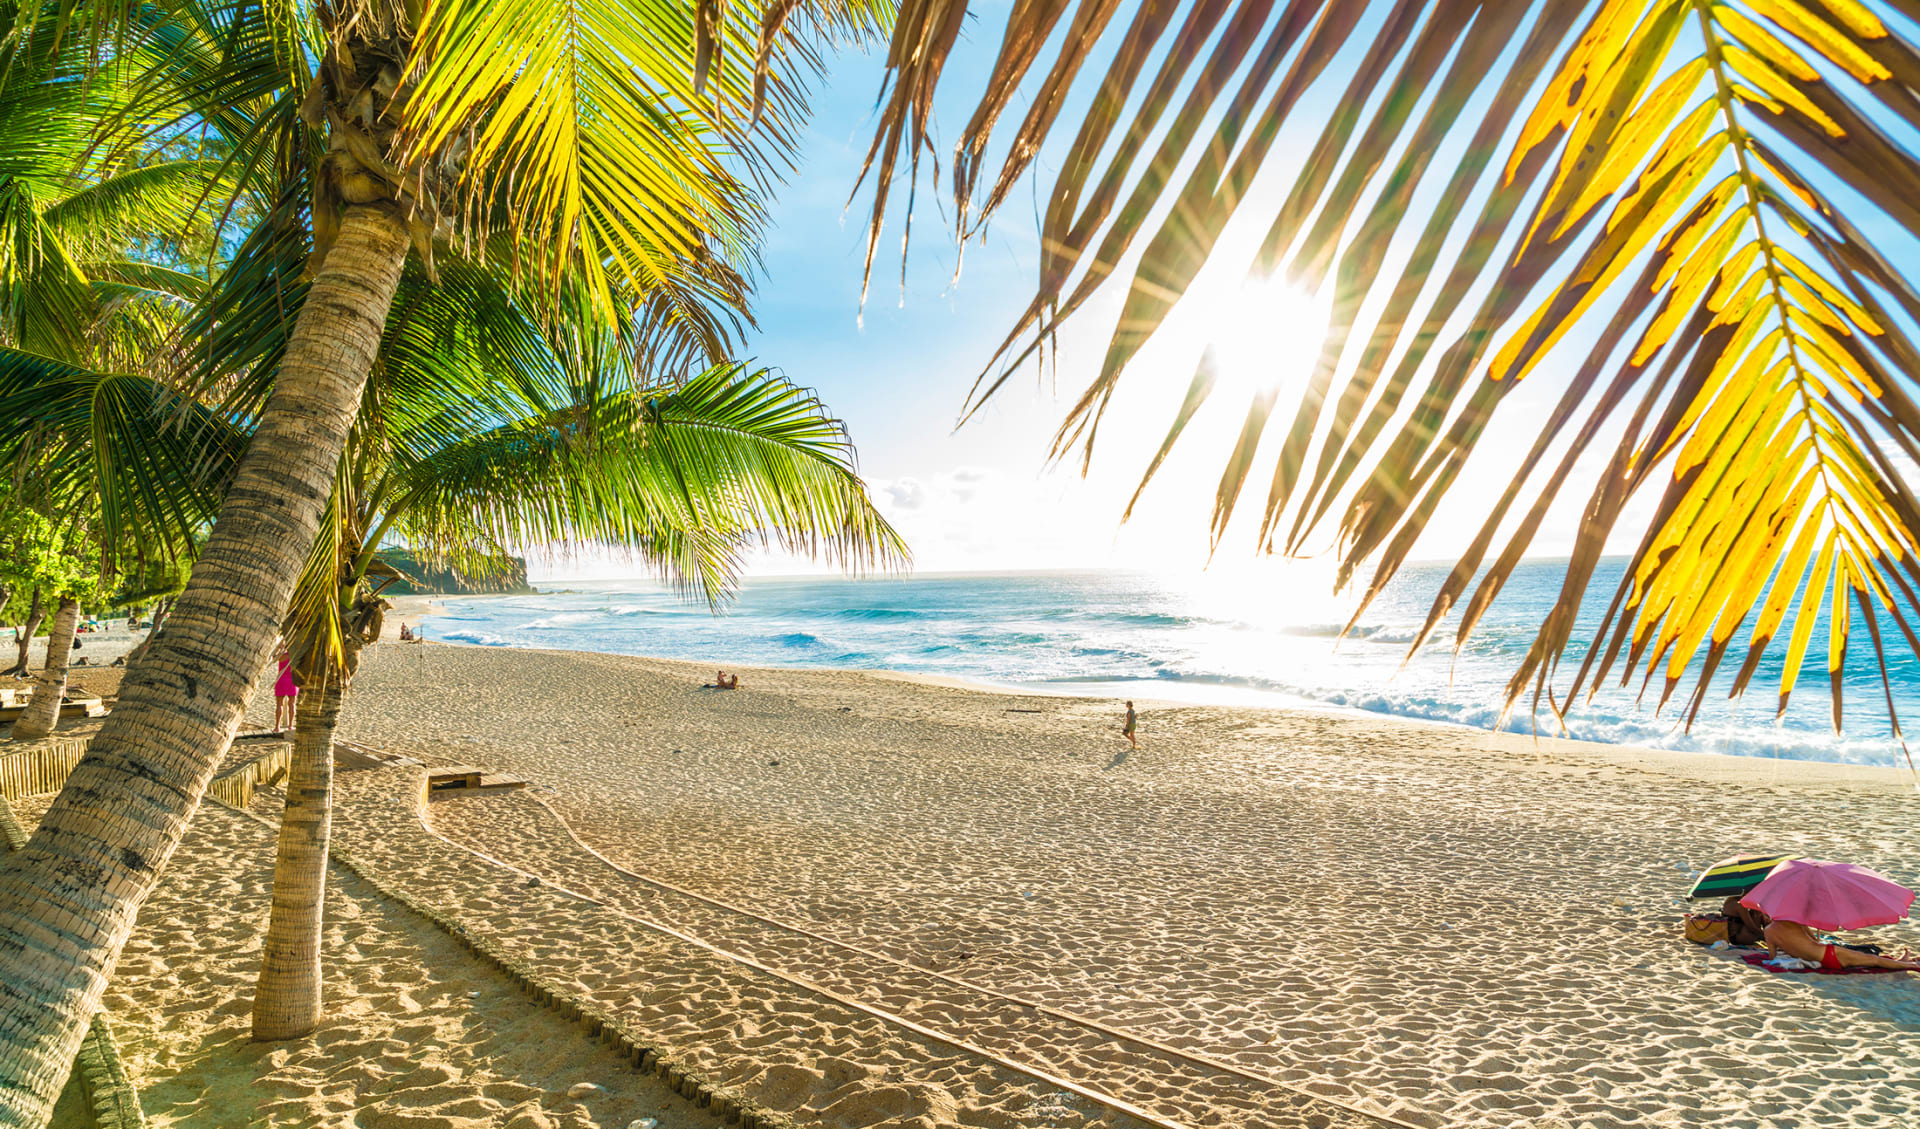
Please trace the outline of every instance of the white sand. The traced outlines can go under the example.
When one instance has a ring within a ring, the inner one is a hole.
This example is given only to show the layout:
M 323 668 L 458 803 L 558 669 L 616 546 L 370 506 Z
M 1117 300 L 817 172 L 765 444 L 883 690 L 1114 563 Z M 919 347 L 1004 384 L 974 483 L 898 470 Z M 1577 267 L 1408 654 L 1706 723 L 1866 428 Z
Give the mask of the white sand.
M 250 1009 L 269 903 L 274 831 L 212 802 L 203 807 L 141 917 L 106 996 L 106 1009 L 144 1108 L 154 1127 L 354 1126 L 360 1129 L 617 1129 L 650 1116 L 664 1129 L 718 1129 L 721 1122 L 583 1036 L 581 1028 L 540 1007 L 426 921 L 384 899 L 366 882 L 335 869 L 327 905 L 325 991 L 331 1013 L 316 1034 L 304 1040 L 258 1045 L 249 1039 Z M 31 828 L 52 796 L 18 802 L 15 813 Z M 605 1088 L 576 1100 L 567 1091 L 583 1081 Z
M 388 598 L 390 606 L 384 615 L 382 640 L 388 642 L 399 642 L 399 629 L 403 623 L 417 629 L 422 618 L 445 614 L 445 609 L 439 602 L 447 597 L 434 595 L 405 595 Z
M 111 619 L 109 630 L 98 632 L 82 632 L 77 637 L 82 646 L 70 654 L 70 669 L 79 670 L 89 667 L 106 666 L 124 655 L 147 636 L 147 629 L 131 631 L 126 627 L 126 618 Z M 0 654 L 5 666 L 10 666 L 17 653 L 15 625 L 8 625 L 5 630 L 0 630 Z M 41 633 L 29 642 L 29 668 L 38 671 L 44 664 L 48 636 Z
M 858 673 L 746 671 L 739 693 L 700 690 L 710 667 L 609 656 L 427 645 L 376 647 L 364 665 L 343 725 L 350 737 L 415 756 L 524 773 L 585 841 L 622 866 L 980 986 L 1027 997 L 1426 1125 L 1909 1126 L 1920 1069 L 1920 982 L 1911 977 L 1779 977 L 1714 959 L 1676 937 L 1690 872 L 1739 849 L 1773 848 L 1862 862 L 1911 883 L 1920 877 L 1915 798 L 1904 772 L 1627 750 L 1298 712 L 1192 707 L 1146 711 L 1141 751 L 1123 756 L 1117 703 L 994 695 Z M 745 945 L 741 921 L 656 894 L 585 855 L 530 798 L 434 803 L 434 825 L 457 840 L 684 929 Z M 1103 1064 L 1070 1044 L 1071 1027 L 999 1032 L 960 1003 L 931 1000 L 920 1010 L 990 1049 L 1017 1044 L 1028 1061 L 1157 1093 L 1148 1065 Z M 912 985 L 882 970 L 835 966 L 831 951 L 767 941 L 767 953 L 828 981 L 888 976 L 872 990 L 904 1012 Z M 1210 1125 L 1269 1125 L 1259 1096 L 1216 1104 Z M 821 1064 L 804 1064 L 799 1106 L 811 1109 Z M 1915 930 L 1888 927 L 1875 940 L 1913 945 Z

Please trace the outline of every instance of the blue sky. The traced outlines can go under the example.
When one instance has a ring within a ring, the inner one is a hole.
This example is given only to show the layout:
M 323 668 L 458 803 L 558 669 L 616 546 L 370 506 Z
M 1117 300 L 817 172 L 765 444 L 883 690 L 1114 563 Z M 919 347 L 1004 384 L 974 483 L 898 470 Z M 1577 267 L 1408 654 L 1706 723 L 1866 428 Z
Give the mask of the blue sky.
M 816 85 L 813 117 L 800 146 L 802 165 L 774 197 L 749 353 L 817 392 L 848 424 L 877 501 L 909 538 L 922 571 L 1109 566 L 1193 573 L 1203 568 L 1268 577 L 1301 569 L 1256 556 L 1252 536 L 1283 422 L 1272 425 L 1232 529 L 1210 562 L 1206 526 L 1223 455 L 1238 429 L 1246 401 L 1220 393 L 1204 409 L 1124 527 L 1120 516 L 1186 387 L 1204 341 L 1234 339 L 1241 351 L 1292 358 L 1305 326 L 1228 317 L 1246 263 L 1331 106 L 1345 95 L 1351 60 L 1335 59 L 1293 115 L 1196 291 L 1130 368 L 1107 418 L 1089 476 L 1047 462 L 1050 439 L 1073 398 L 1095 373 L 1119 310 L 1121 291 L 1111 286 L 1068 325 L 1053 380 L 1043 387 L 1031 370 L 1017 377 L 964 428 L 953 428 L 974 379 L 1033 292 L 1037 261 L 1036 213 L 1062 146 L 1050 146 L 995 220 L 985 243 L 970 243 L 957 284 L 945 182 L 923 172 L 904 289 L 900 284 L 900 229 L 906 185 L 898 184 L 863 318 L 859 292 L 871 193 L 864 188 L 848 203 L 873 130 L 874 99 L 882 78 L 881 56 L 848 51 L 832 61 L 830 78 Z M 1449 558 L 1465 547 L 1552 403 L 1605 318 L 1601 309 L 1505 400 L 1494 426 L 1415 551 L 1415 558 Z M 942 167 L 995 54 L 1009 4 L 981 2 L 944 79 L 935 117 Z M 1564 554 L 1601 460 L 1590 452 L 1564 488 L 1558 507 L 1532 544 L 1532 556 Z M 1436 197 L 1458 152 L 1439 153 L 1414 197 L 1413 216 Z M 1641 531 L 1630 509 L 1614 550 L 1630 549 Z M 1383 269 L 1388 277 L 1404 260 L 1412 232 L 1403 232 Z M 578 562 L 555 573 L 624 571 Z M 1000 131 L 1009 134 L 1026 104 L 1016 100 Z M 783 571 L 808 568 L 805 562 L 765 561 L 763 567 Z M 1490 177 L 1463 215 L 1473 216 L 1492 185 Z M 1363 26 L 1348 46 L 1355 52 L 1371 38 Z M 1363 326 L 1377 310 L 1378 294 L 1358 315 Z M 1459 314 L 1442 335 L 1444 345 L 1465 320 Z M 1331 524 L 1314 548 L 1331 548 Z M 1670 66 L 1695 53 L 1683 44 Z M 1609 450 L 1606 430 L 1592 450 Z M 1072 100 L 1061 120 L 1076 120 Z M 1651 508 L 1650 490 L 1635 507 Z
M 818 391 L 830 408 L 847 421 L 877 499 L 911 537 L 922 568 L 949 569 L 1124 563 L 1126 552 L 1117 543 L 1119 508 L 1102 493 L 1065 472 L 1046 473 L 1044 455 L 1063 406 L 1052 393 L 1022 380 L 963 429 L 953 426 L 971 383 L 999 339 L 1025 306 L 1035 273 L 1035 230 L 1029 211 L 1012 207 L 984 243 L 968 247 L 960 281 L 952 283 L 956 252 L 934 191 L 922 190 L 904 292 L 900 286 L 898 222 L 890 223 L 876 262 L 874 283 L 863 316 L 859 297 L 871 190 L 847 205 L 872 133 L 874 96 L 882 76 L 878 56 L 843 53 L 816 99 L 816 113 L 803 147 L 804 165 L 774 202 L 758 308 L 761 329 L 750 345 L 757 358 Z M 975 90 L 992 53 L 976 23 L 972 42 L 963 47 L 949 92 Z M 964 120 L 964 107 L 953 106 L 946 118 Z M 1065 379 L 1062 396 L 1076 389 Z
M 1046 458 L 1052 436 L 1073 397 L 1094 373 L 1120 306 L 1115 287 L 1086 309 L 1064 334 L 1058 374 L 1044 387 L 1032 371 L 1018 377 L 962 429 L 953 428 L 972 382 L 1031 294 L 1037 266 L 1036 188 L 1030 175 L 993 224 L 986 242 L 969 245 L 958 284 L 945 195 L 924 171 L 903 293 L 900 283 L 899 205 L 888 221 L 863 319 L 859 291 L 871 193 L 864 189 L 848 204 L 872 132 L 874 99 L 882 74 L 879 54 L 842 53 L 815 97 L 815 114 L 801 148 L 804 164 L 775 198 L 750 353 L 818 393 L 848 424 L 879 503 L 910 538 L 922 570 L 1090 566 L 1189 571 L 1208 566 L 1207 520 L 1223 446 L 1238 429 L 1243 404 L 1210 403 L 1124 527 L 1120 517 L 1192 373 L 1202 333 L 1172 329 L 1137 362 L 1104 430 L 1089 476 L 1080 479 L 1077 462 L 1051 467 Z M 1005 4 L 983 4 L 950 66 L 936 115 L 943 159 L 997 50 Z M 1284 135 L 1256 191 L 1277 200 L 1297 167 L 1306 142 Z M 1212 564 L 1215 571 L 1272 571 L 1252 551 L 1252 532 L 1239 524 Z M 1222 260 L 1251 254 L 1259 227 L 1224 238 Z M 1427 555 L 1441 555 L 1465 543 L 1465 535 L 1432 539 Z M 1265 468 L 1259 468 L 1243 511 L 1256 512 Z M 1296 133 L 1318 128 L 1319 113 L 1306 112 Z M 1339 93 L 1335 86 L 1314 92 L 1322 105 Z M 1245 209 L 1262 225 L 1273 207 Z M 1038 165 L 1049 183 L 1054 164 L 1044 156 Z M 1220 278 L 1239 278 L 1238 263 L 1222 268 Z M 1541 540 L 1551 552 L 1555 532 Z

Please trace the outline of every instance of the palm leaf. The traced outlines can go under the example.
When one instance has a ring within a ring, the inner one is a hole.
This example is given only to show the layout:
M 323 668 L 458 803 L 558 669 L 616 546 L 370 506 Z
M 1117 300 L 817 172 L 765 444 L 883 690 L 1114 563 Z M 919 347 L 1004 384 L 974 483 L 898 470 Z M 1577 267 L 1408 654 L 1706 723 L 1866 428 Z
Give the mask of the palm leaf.
M 712 6 L 665 0 L 473 3 L 458 0 L 429 6 L 413 47 L 419 83 L 407 102 L 406 163 L 458 150 L 467 215 L 484 217 L 499 209 L 525 266 L 545 293 L 558 294 L 562 276 L 579 264 L 605 264 L 611 281 L 643 294 L 653 291 L 661 274 L 718 250 L 738 272 L 748 270 L 762 214 L 752 183 L 793 145 L 792 127 L 806 112 L 798 73 L 814 62 L 811 53 L 800 52 L 801 67 L 779 66 L 770 103 L 764 75 L 755 81 L 756 46 L 744 25 L 716 22 Z M 589 270 L 593 299 L 605 314 L 615 310 L 613 288 Z M 751 114 L 763 123 L 752 136 L 736 132 L 732 125 Z
M 806 392 L 765 371 L 730 365 L 713 368 L 671 391 L 646 397 L 616 391 L 572 407 L 512 421 L 398 466 L 397 532 L 418 549 L 441 556 L 474 542 L 491 549 L 543 543 L 594 544 L 637 551 L 669 575 L 718 602 L 737 584 L 741 550 L 755 542 L 808 553 L 853 569 L 898 567 L 908 559 L 903 541 L 873 506 L 855 470 L 844 429 Z
M 1343 581 L 1370 561 L 1369 601 L 1407 559 L 1484 436 L 1506 434 L 1497 416 L 1512 387 L 1544 366 L 1570 373 L 1565 392 L 1434 603 L 1421 641 L 1465 598 L 1455 641 L 1464 641 L 1559 500 L 1576 463 L 1605 436 L 1613 454 L 1587 502 L 1560 599 L 1509 687 L 1509 703 L 1559 704 L 1613 677 L 1659 682 L 1659 705 L 1690 679 L 1689 722 L 1726 656 L 1745 651 L 1730 690 L 1739 694 L 1785 630 L 1782 709 L 1821 618 L 1838 724 L 1850 607 L 1867 608 L 1877 656 L 1883 622 L 1915 645 L 1920 513 L 1898 462 L 1920 451 L 1909 325 L 1920 303 L 1893 263 L 1920 231 L 1920 163 L 1895 132 L 1920 122 L 1920 57 L 1891 6 L 1843 0 L 1761 0 L 1741 6 L 1655 0 L 1221 4 L 1193 1 L 1109 27 L 1091 1 L 1073 9 L 1082 36 L 1049 39 L 1066 5 L 1016 4 L 1000 56 L 956 152 L 955 202 L 965 236 L 981 228 L 1060 117 L 1037 101 L 990 182 L 980 174 L 1001 111 L 1038 67 L 1050 91 L 1096 50 L 1112 52 L 1042 218 L 1040 284 L 976 390 L 983 399 L 1102 286 L 1126 286 L 1119 326 L 1098 375 L 1070 410 L 1055 451 L 1087 443 L 1134 358 L 1215 253 L 1226 224 L 1248 208 L 1283 128 L 1307 128 L 1306 158 L 1273 211 L 1251 267 L 1309 290 L 1331 287 L 1333 329 L 1292 404 L 1258 394 L 1215 498 L 1214 537 L 1224 535 L 1271 418 L 1290 421 L 1276 448 L 1259 534 L 1268 549 L 1293 551 L 1338 512 Z M 899 147 L 918 145 L 958 4 L 903 9 L 889 61 L 895 88 L 877 130 L 876 239 Z M 1573 628 L 1601 553 L 1642 493 L 1655 509 L 1597 634 L 1582 645 Z M 1349 93 L 1314 105 L 1300 95 L 1337 58 Z M 1201 374 L 1154 467 L 1214 388 Z M 1570 651 L 1581 657 L 1570 687 L 1553 689 L 1556 663 Z M 1137 89 L 1154 57 L 1161 71 L 1144 95 Z M 1442 151 L 1462 154 L 1450 170 L 1432 167 Z M 1210 42 L 1212 67 L 1191 70 Z
M 97 515 L 101 541 L 116 552 L 152 559 L 178 559 L 211 522 L 229 474 L 245 447 L 247 435 L 224 416 L 186 401 L 153 378 L 86 369 L 9 348 L 0 351 L 0 458 L 16 465 L 30 461 L 41 490 Z
M 51 234 L 74 253 L 83 256 L 122 255 L 135 244 L 158 233 L 181 240 L 201 221 L 200 204 L 215 190 L 224 163 L 186 158 L 126 170 L 82 185 L 44 208 L 40 218 Z

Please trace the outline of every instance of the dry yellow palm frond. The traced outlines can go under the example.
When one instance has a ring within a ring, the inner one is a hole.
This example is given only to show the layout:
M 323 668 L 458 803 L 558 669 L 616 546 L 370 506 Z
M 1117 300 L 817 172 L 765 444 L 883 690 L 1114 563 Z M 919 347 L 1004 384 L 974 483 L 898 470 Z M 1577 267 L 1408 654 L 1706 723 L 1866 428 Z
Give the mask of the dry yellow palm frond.
M 1738 695 L 1782 636 L 1781 708 L 1816 645 L 1824 648 L 1837 726 L 1847 646 L 1871 645 L 1885 672 L 1886 630 L 1920 652 L 1920 507 L 1902 471 L 1920 457 L 1919 357 L 1905 327 L 1920 317 L 1920 298 L 1892 262 L 1920 236 L 1920 161 L 1901 138 L 1920 122 L 1920 51 L 1904 36 L 1906 5 L 1845 0 L 1607 0 L 1545 5 L 1518 0 L 1140 4 L 1123 27 L 1103 1 L 1016 3 L 1000 54 L 953 162 L 963 237 L 983 225 L 1056 124 L 1061 90 L 1079 69 L 1098 76 L 1043 214 L 1039 286 L 976 389 L 977 405 L 1106 283 L 1127 286 L 1119 323 L 1099 372 L 1068 413 L 1055 453 L 1086 443 L 1134 357 L 1194 282 L 1231 220 L 1260 203 L 1267 226 L 1252 269 L 1330 296 L 1332 329 L 1294 406 L 1257 391 L 1214 498 L 1214 537 L 1221 536 L 1263 450 L 1274 460 L 1259 535 L 1267 549 L 1292 552 L 1337 513 L 1344 581 L 1372 561 L 1369 600 L 1394 576 L 1484 437 L 1512 438 L 1498 411 L 1511 389 L 1546 366 L 1567 385 L 1435 602 L 1421 642 L 1464 600 L 1456 637 L 1464 641 L 1555 505 L 1584 506 L 1562 594 L 1509 688 L 1509 702 L 1562 703 L 1616 673 L 1667 698 L 1690 679 L 1689 722 L 1726 657 L 1741 659 L 1727 685 Z M 957 5 L 932 1 L 903 7 L 891 57 L 895 83 L 880 130 L 875 236 L 899 149 L 924 143 L 921 115 L 944 66 Z M 1640 532 L 1639 544 L 1569 688 L 1552 683 L 1608 538 Z M 1283 129 L 1305 120 L 1309 143 L 1276 205 L 1251 189 Z M 1169 447 L 1215 387 L 1205 361 L 1166 439 Z M 995 138 L 994 125 L 1019 90 L 1041 91 L 1012 138 Z M 1561 495 L 1582 458 L 1607 465 L 1589 499 Z M 1644 496 L 1654 512 L 1642 532 L 1627 526 L 1628 502 Z M 989 150 L 1005 155 L 991 181 L 981 174 Z M 1273 418 L 1287 429 L 1263 447 Z

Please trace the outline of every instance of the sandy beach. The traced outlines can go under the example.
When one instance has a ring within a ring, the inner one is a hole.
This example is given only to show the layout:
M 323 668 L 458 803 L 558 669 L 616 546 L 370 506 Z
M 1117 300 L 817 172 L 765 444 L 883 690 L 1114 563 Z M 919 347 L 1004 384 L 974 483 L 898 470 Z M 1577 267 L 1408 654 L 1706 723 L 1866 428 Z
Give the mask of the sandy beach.
M 707 1074 L 802 1124 L 1016 1127 L 1101 1125 L 1854 1126 L 1909 1126 L 1920 1057 L 1920 979 L 1770 975 L 1682 942 L 1676 927 L 1692 872 L 1738 849 L 1771 848 L 1862 862 L 1909 883 L 1920 877 L 1912 784 L 1893 770 L 1643 751 L 1295 711 L 1165 706 L 1145 709 L 1138 752 L 1119 738 L 1117 702 L 994 694 L 871 672 L 744 670 L 741 691 L 711 691 L 706 667 L 607 655 L 422 644 L 373 647 L 347 706 L 342 735 L 362 748 L 528 776 L 525 791 L 419 797 L 419 769 L 342 773 L 336 831 L 341 848 L 611 1014 L 683 1047 Z M 258 1049 L 243 1034 L 273 841 L 268 829 L 209 803 L 141 921 L 108 1003 L 157 1124 L 245 1124 L 256 1113 L 286 1124 L 616 1126 L 677 1098 L 615 1061 L 355 877 L 338 880 L 330 907 L 329 1022 L 313 1042 Z M 589 1079 L 610 1089 L 604 1100 L 569 1101 L 568 1088 Z M 1883 945 L 1920 942 L 1905 925 L 1872 931 Z M 649 1113 L 665 1125 L 706 1124 L 688 1109 Z M 212 899 L 237 912 L 209 920 Z
M 994 695 L 859 672 L 747 671 L 741 692 L 702 690 L 712 672 L 682 664 L 576 653 L 423 646 L 377 648 L 364 667 L 344 728 L 354 739 L 433 761 L 467 761 L 532 777 L 529 793 L 436 802 L 430 818 L 446 836 L 557 879 L 581 861 L 562 824 L 617 866 L 910 963 L 1172 1044 L 1422 1125 L 1906 1125 L 1920 1048 L 1920 983 L 1907 976 L 1826 978 L 1771 975 L 1713 957 L 1676 937 L 1690 873 L 1740 848 L 1774 848 L 1857 861 L 1910 881 L 1920 876 L 1911 783 L 1892 770 L 1626 750 L 1310 713 L 1191 707 L 1148 710 L 1137 754 L 1119 740 L 1115 703 Z M 1913 929 L 1886 928 L 1875 939 L 1911 945 Z M 1223 1108 L 1214 1124 L 1254 1124 Z

